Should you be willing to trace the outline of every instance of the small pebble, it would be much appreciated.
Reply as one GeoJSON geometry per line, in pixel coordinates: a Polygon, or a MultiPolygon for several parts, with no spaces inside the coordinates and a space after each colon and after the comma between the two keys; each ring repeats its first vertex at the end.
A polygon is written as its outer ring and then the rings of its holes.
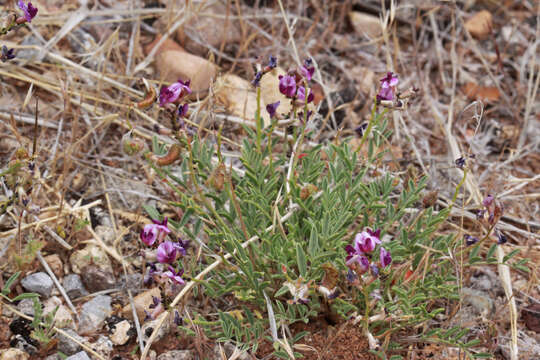
{"type": "Polygon", "coordinates": [[[42,272],[38,272],[27,276],[20,281],[24,289],[29,292],[34,292],[44,296],[45,298],[50,296],[54,286],[52,279],[46,273],[42,272]]]}

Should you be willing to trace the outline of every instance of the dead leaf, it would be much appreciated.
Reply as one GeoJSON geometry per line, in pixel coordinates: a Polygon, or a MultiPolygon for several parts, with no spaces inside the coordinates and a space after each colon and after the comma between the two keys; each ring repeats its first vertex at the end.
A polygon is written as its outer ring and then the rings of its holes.
{"type": "Polygon", "coordinates": [[[487,10],[483,10],[476,13],[464,23],[465,28],[471,35],[477,39],[481,40],[487,38],[491,32],[493,24],[492,17],[491,13],[487,10]]]}
{"type": "Polygon", "coordinates": [[[474,83],[470,82],[463,87],[463,91],[467,97],[471,100],[482,100],[490,102],[494,102],[498,101],[500,97],[500,93],[496,86],[480,86],[474,83]]]}
{"type": "Polygon", "coordinates": [[[349,19],[357,34],[372,39],[380,37],[382,34],[382,29],[381,24],[379,18],[372,15],[360,12],[353,11],[349,13],[349,19]]]}

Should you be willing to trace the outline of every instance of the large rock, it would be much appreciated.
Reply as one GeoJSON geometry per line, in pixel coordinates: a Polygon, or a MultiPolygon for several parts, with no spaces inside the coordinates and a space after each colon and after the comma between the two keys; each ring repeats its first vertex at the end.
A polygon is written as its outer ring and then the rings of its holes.
{"type": "Polygon", "coordinates": [[[110,289],[115,287],[116,281],[114,274],[112,272],[106,271],[95,265],[90,265],[83,268],[81,275],[82,281],[86,289],[92,293],[110,289]]]}
{"type": "Polygon", "coordinates": [[[34,292],[44,296],[45,298],[50,296],[54,286],[53,282],[49,275],[43,272],[39,272],[27,276],[20,281],[24,289],[29,292],[34,292]]]}
{"type": "MultiPolygon", "coordinates": [[[[81,350],[81,346],[70,338],[58,332],[58,350],[68,356],[75,354],[81,350]]],[[[68,329],[62,329],[71,337],[76,339],[80,342],[84,342],[86,339],[80,336],[72,329],[66,328],[68,329]]]]}
{"type": "MultiPolygon", "coordinates": [[[[217,71],[217,66],[205,59],[187,52],[182,47],[172,40],[167,39],[160,47],[155,56],[155,64],[156,68],[159,72],[160,78],[164,81],[164,85],[168,85],[180,79],[184,81],[188,80],[192,81],[190,87],[194,93],[203,93],[207,91],[216,77],[217,71]]],[[[149,53],[157,43],[162,38],[158,35],[153,42],[145,47],[146,52],[149,53]]]]}
{"type": "Polygon", "coordinates": [[[79,334],[90,334],[98,330],[103,326],[105,318],[109,316],[112,311],[111,304],[111,297],[103,295],[99,295],[84,304],[83,305],[81,310],[79,326],[79,334]]]}

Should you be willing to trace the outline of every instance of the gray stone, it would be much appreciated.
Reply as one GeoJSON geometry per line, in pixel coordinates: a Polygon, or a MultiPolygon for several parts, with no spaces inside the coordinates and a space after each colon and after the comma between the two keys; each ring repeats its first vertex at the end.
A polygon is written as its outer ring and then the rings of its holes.
{"type": "Polygon", "coordinates": [[[102,335],[99,335],[98,340],[93,343],[92,344],[92,348],[101,355],[106,358],[110,358],[110,356],[109,356],[113,349],[113,344],[110,339],[106,336],[102,335]]]}
{"type": "Polygon", "coordinates": [[[52,279],[45,272],[39,272],[29,275],[22,279],[21,283],[25,290],[29,292],[34,292],[44,296],[45,298],[50,296],[54,286],[52,279]]]}
{"type": "MultiPolygon", "coordinates": [[[[16,58],[19,59],[32,60],[36,58],[39,53],[39,50],[33,49],[22,49],[18,51],[17,50],[16,58]]],[[[42,45],[40,41],[34,35],[30,34],[29,34],[22,40],[21,45],[42,45]]]]}
{"type": "Polygon", "coordinates": [[[35,355],[38,351],[36,347],[28,342],[22,335],[18,334],[13,337],[10,343],[11,345],[15,344],[15,346],[14,347],[31,355],[35,355]]]}
{"type": "Polygon", "coordinates": [[[65,276],[63,280],[62,284],[69,297],[72,299],[88,295],[89,293],[85,288],[82,282],[80,275],[76,274],[70,274],[65,276]]]}
{"type": "MultiPolygon", "coordinates": [[[[159,322],[160,318],[158,317],[157,319],[150,321],[146,322],[141,328],[141,332],[145,343],[148,342],[149,338],[159,322]]],[[[169,321],[164,321],[163,325],[159,329],[156,339],[153,341],[158,341],[162,339],[169,333],[171,325],[169,321]]]]}
{"type": "Polygon", "coordinates": [[[91,360],[90,358],[84,350],[66,358],[65,360],[91,360]]]}
{"type": "Polygon", "coordinates": [[[192,351],[186,350],[173,350],[162,354],[157,357],[157,360],[193,360],[196,358],[195,357],[192,351]]]}
{"type": "Polygon", "coordinates": [[[24,314],[31,316],[35,315],[34,314],[34,304],[33,299],[28,298],[20,301],[17,305],[17,309],[24,314]]]}
{"type": "Polygon", "coordinates": [[[79,326],[79,334],[90,334],[102,328],[105,319],[109,316],[112,310],[111,305],[111,296],[99,295],[84,304],[83,305],[81,310],[79,326]]]}
{"type": "Polygon", "coordinates": [[[47,360],[62,360],[60,356],[57,354],[53,354],[48,356],[44,359],[47,360]]]}
{"type": "Polygon", "coordinates": [[[123,276],[118,282],[116,286],[116,287],[124,289],[134,290],[138,290],[141,288],[142,282],[142,275],[139,273],[135,273],[131,274],[127,274],[127,276],[123,276]]]}
{"type": "Polygon", "coordinates": [[[106,271],[95,265],[88,265],[82,269],[81,275],[82,281],[88,291],[92,292],[92,293],[110,289],[115,287],[116,283],[115,277],[112,272],[106,271]]]}
{"type": "MultiPolygon", "coordinates": [[[[76,353],[81,350],[81,346],[77,343],[66,336],[59,333],[58,336],[58,350],[67,355],[72,355],[76,353]]],[[[80,336],[73,330],[69,328],[65,328],[67,329],[63,329],[68,335],[76,339],[82,343],[86,339],[80,336]]]]}

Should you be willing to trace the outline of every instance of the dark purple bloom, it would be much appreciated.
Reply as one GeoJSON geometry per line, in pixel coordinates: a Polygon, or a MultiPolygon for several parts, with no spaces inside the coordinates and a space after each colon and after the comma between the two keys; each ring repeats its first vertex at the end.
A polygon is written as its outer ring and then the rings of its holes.
{"type": "Polygon", "coordinates": [[[177,310],[175,310],[174,313],[174,322],[177,326],[181,326],[183,324],[183,320],[182,318],[177,310]]]}
{"type": "MultiPolygon", "coordinates": [[[[298,113],[298,116],[301,121],[304,122],[304,112],[302,111],[298,113]]],[[[308,121],[309,121],[310,118],[313,113],[311,110],[308,110],[307,115],[305,120],[308,121]]]]}
{"type": "MultiPolygon", "coordinates": [[[[306,91],[304,87],[302,86],[303,87],[299,87],[297,93],[297,98],[300,102],[305,103],[305,93],[306,91]]],[[[309,103],[313,101],[314,99],[314,95],[310,88],[309,94],[307,99],[307,103],[309,103]]]]}
{"type": "Polygon", "coordinates": [[[181,79],[167,87],[161,87],[159,98],[160,102],[160,106],[164,106],[169,103],[173,103],[187,94],[191,94],[192,90],[190,88],[190,79],[184,82],[181,79]]]}
{"type": "Polygon", "coordinates": [[[383,268],[391,264],[392,260],[392,258],[390,252],[385,250],[382,246],[380,249],[380,263],[383,268]]]}
{"type": "Polygon", "coordinates": [[[266,111],[267,111],[271,118],[275,117],[277,109],[280,104],[280,101],[277,101],[277,102],[266,105],[266,111]]]}
{"type": "Polygon", "coordinates": [[[190,240],[185,240],[185,241],[180,238],[178,238],[178,245],[184,249],[184,256],[185,254],[185,249],[187,249],[190,245],[190,240]]]}
{"type": "Polygon", "coordinates": [[[181,285],[185,284],[184,280],[180,277],[183,275],[184,271],[183,269],[177,272],[173,267],[169,266],[168,268],[169,270],[163,273],[166,276],[174,282],[181,285]]]}
{"type": "Polygon", "coordinates": [[[364,133],[366,130],[368,126],[368,122],[365,122],[363,123],[354,129],[354,130],[359,137],[363,137],[364,133]]]}
{"type": "Polygon", "coordinates": [[[167,225],[168,219],[166,216],[162,221],[154,220],[152,220],[155,225],[159,230],[164,232],[166,233],[170,233],[170,230],[167,225]]]}
{"type": "Polygon", "coordinates": [[[371,272],[371,274],[375,277],[377,277],[379,274],[379,269],[376,264],[371,264],[370,268],[371,272]]]}
{"type": "Polygon", "coordinates": [[[309,81],[311,80],[314,73],[315,68],[312,65],[312,59],[307,59],[304,61],[304,65],[300,68],[300,71],[302,75],[305,79],[309,81]]]}
{"type": "Polygon", "coordinates": [[[483,201],[482,204],[486,207],[490,207],[492,204],[494,200],[494,199],[493,195],[490,194],[489,193],[483,201]]]}
{"type": "Polygon", "coordinates": [[[3,45],[2,47],[1,54],[0,58],[2,62],[5,62],[15,58],[14,49],[8,49],[7,46],[3,45]]]}
{"type": "Polygon", "coordinates": [[[496,231],[496,232],[498,239],[498,244],[500,245],[505,244],[508,240],[506,236],[502,232],[498,231],[496,231]]]}
{"type": "Polygon", "coordinates": [[[156,254],[157,258],[160,263],[173,263],[177,258],[182,249],[185,252],[179,245],[174,243],[170,241],[165,241],[159,245],[156,254]]]}
{"type": "Polygon", "coordinates": [[[266,69],[270,69],[268,71],[277,67],[277,58],[271,55],[270,54],[269,61],[269,62],[266,68],[266,69]]]}
{"type": "Polygon", "coordinates": [[[348,255],[346,258],[346,265],[351,268],[357,268],[357,269],[360,273],[364,273],[368,271],[369,269],[369,260],[366,256],[358,254],[353,254],[355,255],[348,255]]]}
{"type": "Polygon", "coordinates": [[[151,263],[150,263],[148,267],[149,268],[143,280],[143,282],[146,286],[147,285],[151,284],[154,278],[154,274],[159,274],[159,272],[156,267],[155,264],[151,263]]]}
{"type": "Polygon", "coordinates": [[[19,0],[18,3],[19,8],[24,12],[24,18],[27,22],[31,22],[32,19],[37,15],[38,9],[31,4],[33,3],[29,2],[27,6],[23,0],[19,0]]]}
{"type": "Polygon", "coordinates": [[[479,239],[468,234],[467,233],[464,237],[466,245],[466,246],[470,246],[473,245],[479,241],[479,239]]]}
{"type": "Polygon", "coordinates": [[[455,160],[455,162],[456,166],[461,169],[463,169],[463,166],[464,168],[466,162],[464,157],[461,157],[455,160]]]}
{"type": "Polygon", "coordinates": [[[258,71],[255,75],[255,76],[251,83],[252,83],[253,86],[258,87],[260,85],[260,81],[263,75],[261,71],[258,71]]]}
{"type": "Polygon", "coordinates": [[[486,212],[486,210],[484,209],[480,209],[476,210],[476,219],[479,220],[483,218],[484,218],[484,216],[486,212]]]}
{"type": "Polygon", "coordinates": [[[296,81],[294,77],[290,75],[280,75],[279,78],[279,91],[286,96],[290,98],[292,98],[295,96],[297,87],[296,86],[296,81]]]}
{"type": "Polygon", "coordinates": [[[358,278],[357,274],[350,269],[349,269],[347,273],[346,277],[349,282],[353,283],[358,280],[358,278]]]}
{"type": "Polygon", "coordinates": [[[152,295],[152,299],[153,303],[149,305],[149,308],[152,309],[156,308],[161,302],[161,299],[157,297],[153,296],[152,295]]]}
{"type": "Polygon", "coordinates": [[[183,118],[187,116],[188,111],[189,107],[189,105],[190,104],[186,103],[182,105],[180,105],[179,104],[178,109],[177,111],[179,118],[183,118]]]}

